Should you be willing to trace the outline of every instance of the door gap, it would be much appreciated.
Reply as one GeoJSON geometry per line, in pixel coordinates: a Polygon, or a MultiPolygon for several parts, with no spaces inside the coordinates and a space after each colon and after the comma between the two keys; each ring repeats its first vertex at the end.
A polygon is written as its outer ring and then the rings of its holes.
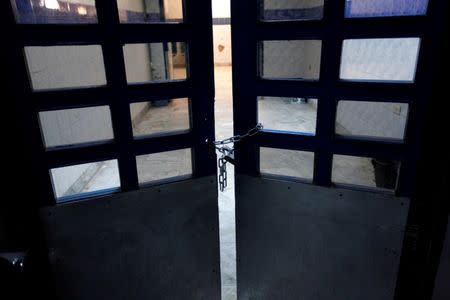
{"type": "MultiPolygon", "coordinates": [[[[214,63],[215,85],[215,134],[216,140],[224,139],[233,135],[233,109],[232,86],[231,32],[230,15],[230,0],[212,0],[213,27],[214,63]]],[[[236,241],[235,218],[234,168],[232,164],[227,164],[228,185],[224,191],[219,193],[218,203],[219,213],[220,251],[221,279],[221,292],[223,300],[234,300],[237,298],[236,279],[236,241]]]]}

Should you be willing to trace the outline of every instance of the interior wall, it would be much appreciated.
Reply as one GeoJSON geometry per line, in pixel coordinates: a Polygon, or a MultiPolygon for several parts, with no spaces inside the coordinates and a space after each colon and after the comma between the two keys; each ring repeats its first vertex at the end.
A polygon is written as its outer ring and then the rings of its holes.
{"type": "Polygon", "coordinates": [[[232,59],[231,38],[231,25],[214,25],[213,31],[214,55],[214,64],[218,66],[231,66],[232,59]]]}
{"type": "Polygon", "coordinates": [[[231,66],[232,59],[231,50],[231,36],[230,13],[230,0],[212,0],[212,12],[214,20],[213,32],[214,54],[214,64],[217,66],[231,66]]]}
{"type": "Polygon", "coordinates": [[[212,12],[213,18],[230,18],[230,5],[231,1],[229,0],[212,0],[212,12]]]}

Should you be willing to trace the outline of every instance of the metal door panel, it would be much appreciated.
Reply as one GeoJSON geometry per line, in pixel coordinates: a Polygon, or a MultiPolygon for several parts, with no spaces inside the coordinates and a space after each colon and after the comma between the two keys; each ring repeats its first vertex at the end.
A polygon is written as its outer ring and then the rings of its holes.
{"type": "Polygon", "coordinates": [[[215,299],[220,299],[219,231],[218,224],[217,188],[215,175],[151,188],[143,190],[119,194],[86,201],[41,209],[41,215],[44,223],[51,267],[53,272],[58,299],[215,299]]]}
{"type": "Polygon", "coordinates": [[[385,300],[393,298],[409,203],[408,199],[381,194],[319,187],[306,184],[238,175],[236,179],[236,194],[237,254],[238,299],[305,299],[309,300],[338,299],[354,300],[361,299],[385,300]]]}

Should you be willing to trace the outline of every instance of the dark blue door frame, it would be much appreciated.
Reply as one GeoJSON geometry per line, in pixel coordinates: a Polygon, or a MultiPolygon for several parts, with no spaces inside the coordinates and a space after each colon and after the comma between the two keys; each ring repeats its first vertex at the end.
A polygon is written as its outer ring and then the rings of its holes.
{"type": "Polygon", "coordinates": [[[331,187],[332,155],[339,154],[400,160],[401,164],[398,185],[396,191],[397,196],[411,196],[414,188],[421,141],[425,110],[432,91],[432,67],[430,62],[435,61],[435,53],[440,41],[439,34],[443,32],[446,1],[430,0],[427,16],[351,19],[344,18],[345,0],[325,1],[323,20],[302,21],[264,22],[258,21],[258,1],[244,1],[232,0],[232,16],[233,70],[234,127],[237,134],[245,132],[257,124],[257,96],[302,97],[319,98],[317,118],[317,132],[315,136],[310,136],[263,131],[251,140],[236,146],[237,173],[259,175],[259,155],[257,149],[262,146],[315,152],[314,184],[331,187]],[[353,82],[338,80],[343,39],[374,38],[399,38],[402,37],[421,37],[421,43],[415,82],[410,84],[397,83],[353,82]],[[358,101],[400,102],[409,104],[410,110],[404,143],[360,140],[338,137],[334,133],[337,101],[342,99],[358,101]],[[257,42],[265,40],[301,40],[304,39],[317,39],[322,41],[321,70],[321,77],[319,81],[270,80],[257,77],[257,42]]]}
{"type": "Polygon", "coordinates": [[[205,139],[214,139],[214,82],[211,3],[209,0],[184,0],[184,22],[177,24],[121,24],[119,20],[117,2],[96,0],[98,24],[17,24],[14,19],[13,9],[9,1],[3,1],[2,17],[13,34],[7,41],[13,50],[8,58],[11,62],[11,75],[15,102],[23,106],[21,120],[28,145],[35,160],[34,170],[38,176],[40,191],[39,206],[54,205],[55,203],[49,169],[102,160],[118,159],[121,187],[121,191],[139,190],[136,162],[136,155],[148,154],[185,148],[192,148],[193,178],[216,174],[215,154],[208,149],[205,139]],[[85,45],[97,44],[102,46],[107,83],[105,87],[33,92],[28,76],[24,52],[24,46],[85,45]],[[46,150],[41,137],[38,116],[39,111],[95,106],[98,105],[110,105],[111,115],[115,140],[111,142],[46,150]],[[188,46],[188,78],[184,81],[127,85],[122,46],[126,43],[151,43],[153,42],[186,42],[188,46]],[[138,139],[133,138],[130,110],[130,103],[171,98],[186,97],[190,99],[191,111],[191,130],[186,133],[138,139]]]}
{"type": "Polygon", "coordinates": [[[396,192],[397,196],[406,196],[412,198],[401,259],[395,299],[415,299],[419,295],[425,252],[429,243],[425,240],[419,240],[425,214],[423,207],[424,198],[415,197],[419,174],[419,162],[425,159],[422,152],[424,142],[426,119],[431,103],[440,103],[433,98],[440,97],[437,93],[436,79],[439,75],[439,56],[445,33],[445,18],[448,18],[449,3],[445,0],[429,0],[427,16],[387,17],[345,19],[345,0],[325,0],[324,13],[322,20],[301,21],[265,22],[259,21],[258,12],[260,8],[257,0],[247,1],[231,0],[231,13],[233,56],[233,82],[234,128],[236,134],[242,134],[257,124],[257,96],[293,97],[307,97],[318,98],[317,127],[315,136],[309,136],[265,131],[236,145],[235,157],[236,161],[236,173],[259,176],[259,146],[294,150],[313,151],[315,155],[313,184],[328,187],[332,186],[331,178],[333,154],[337,154],[399,160],[401,164],[396,192]],[[420,37],[421,43],[415,81],[411,84],[360,82],[347,82],[339,80],[339,71],[343,39],[374,38],[399,38],[401,37],[420,37]],[[404,143],[359,140],[337,137],[334,132],[336,115],[337,102],[344,99],[358,101],[400,102],[409,104],[410,110],[404,143]],[[258,78],[257,73],[258,54],[257,47],[259,41],[268,40],[301,40],[304,39],[317,39],[322,41],[320,81],[269,80],[258,78]]]}

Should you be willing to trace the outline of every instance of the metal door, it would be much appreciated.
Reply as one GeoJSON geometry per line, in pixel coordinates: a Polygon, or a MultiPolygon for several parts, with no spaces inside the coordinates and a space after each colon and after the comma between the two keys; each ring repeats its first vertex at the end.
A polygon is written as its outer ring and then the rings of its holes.
{"type": "Polygon", "coordinates": [[[408,288],[408,264],[414,255],[414,240],[418,231],[414,218],[420,210],[412,197],[415,186],[425,111],[432,93],[433,64],[438,62],[438,49],[443,30],[444,15],[448,7],[446,1],[367,1],[360,0],[296,1],[249,1],[231,0],[233,57],[234,123],[236,134],[242,134],[261,122],[265,129],[254,136],[236,144],[236,214],[238,299],[387,299],[400,298],[408,288]],[[402,133],[376,131],[379,125],[388,124],[387,113],[376,112],[379,107],[388,108],[397,116],[408,110],[401,122],[402,133]],[[374,173],[372,179],[357,177],[360,165],[374,173]],[[352,118],[355,129],[344,131],[339,125],[348,118],[352,118]],[[308,104],[309,115],[299,116],[296,108],[308,104]],[[408,74],[400,72],[408,63],[411,69],[408,74]],[[311,119],[309,127],[298,125],[311,119]]]}
{"type": "Polygon", "coordinates": [[[211,1],[71,1],[2,0],[2,17],[11,33],[4,41],[8,56],[8,67],[5,71],[12,79],[13,100],[21,113],[16,116],[22,125],[25,140],[34,163],[29,174],[38,174],[31,179],[39,182],[35,201],[39,203],[57,299],[220,299],[219,242],[215,153],[209,151],[205,140],[214,138],[214,94],[211,1]],[[134,122],[145,113],[151,113],[151,126],[138,133],[134,122]],[[166,125],[180,109],[184,115],[181,123],[167,128],[158,128],[158,117],[166,125]],[[106,176],[94,187],[86,177],[101,173],[106,176]],[[48,134],[52,124],[60,124],[57,134],[48,134]],[[67,187],[68,178],[80,170],[80,175],[67,187]],[[170,13],[171,5],[179,3],[175,13],[170,13]],[[135,60],[143,52],[147,60],[135,60]],[[181,76],[170,73],[184,69],[181,76]],[[145,79],[137,72],[145,69],[145,79]],[[136,109],[146,107],[146,111],[136,109]]]}

